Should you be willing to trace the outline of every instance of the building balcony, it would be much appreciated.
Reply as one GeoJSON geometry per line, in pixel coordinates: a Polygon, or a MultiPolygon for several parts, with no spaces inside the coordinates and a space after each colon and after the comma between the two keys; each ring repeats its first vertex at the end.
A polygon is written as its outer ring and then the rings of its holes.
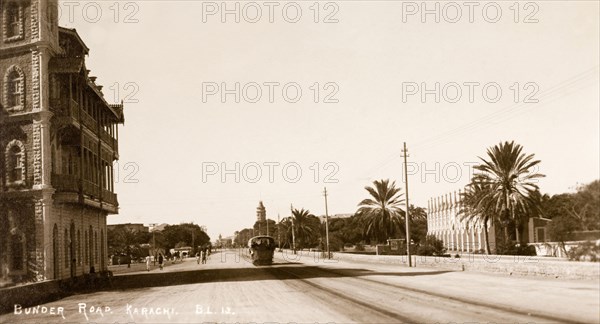
{"type": "Polygon", "coordinates": [[[118,155],[118,141],[114,138],[107,132],[105,130],[101,130],[100,133],[100,139],[104,142],[110,147],[111,147],[114,152],[118,155]]]}
{"type": "Polygon", "coordinates": [[[83,111],[82,114],[81,118],[83,125],[84,125],[95,133],[97,132],[97,122],[87,113],[83,111]]]}
{"type": "Polygon", "coordinates": [[[83,193],[91,198],[95,199],[99,199],[100,197],[100,190],[98,185],[90,181],[84,179],[83,184],[83,193]]]}
{"type": "Polygon", "coordinates": [[[87,180],[82,180],[76,175],[69,175],[52,173],[51,178],[53,188],[56,190],[55,199],[62,202],[71,203],[80,203],[105,210],[111,213],[116,213],[118,209],[118,202],[116,194],[107,190],[101,188],[96,184],[87,180]]]}
{"type": "Polygon", "coordinates": [[[106,203],[112,204],[114,206],[118,206],[118,204],[117,195],[107,190],[104,190],[103,192],[102,201],[106,203]]]}
{"type": "Polygon", "coordinates": [[[58,123],[65,124],[72,124],[78,126],[79,124],[79,107],[78,103],[71,99],[50,99],[50,103],[51,107],[55,112],[55,116],[58,123]]]}
{"type": "Polygon", "coordinates": [[[52,173],[51,178],[52,186],[58,191],[66,192],[79,193],[79,177],[75,175],[70,175],[58,174],[52,173]]]}

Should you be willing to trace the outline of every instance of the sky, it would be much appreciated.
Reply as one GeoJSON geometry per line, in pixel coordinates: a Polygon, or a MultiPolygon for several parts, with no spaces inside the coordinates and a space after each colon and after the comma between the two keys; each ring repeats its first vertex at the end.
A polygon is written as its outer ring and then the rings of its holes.
{"type": "Polygon", "coordinates": [[[61,27],[75,28],[90,49],[86,63],[110,102],[125,101],[125,124],[119,128],[119,157],[115,187],[120,204],[119,215],[108,216],[108,223],[170,223],[192,222],[205,226],[213,239],[253,225],[259,200],[263,201],[270,219],[289,216],[291,207],[309,209],[314,215],[325,215],[324,187],[328,192],[328,214],[355,213],[357,204],[368,195],[364,187],[379,179],[389,179],[405,190],[402,150],[406,142],[409,203],[427,208],[428,200],[460,189],[469,182],[473,167],[491,146],[513,140],[542,162],[536,171],[547,176],[538,182],[542,193],[554,194],[574,191],[575,187],[599,178],[599,56],[599,2],[590,1],[481,2],[470,7],[463,2],[439,2],[379,1],[347,1],[219,2],[193,1],[131,1],[59,2],[61,27]]]}

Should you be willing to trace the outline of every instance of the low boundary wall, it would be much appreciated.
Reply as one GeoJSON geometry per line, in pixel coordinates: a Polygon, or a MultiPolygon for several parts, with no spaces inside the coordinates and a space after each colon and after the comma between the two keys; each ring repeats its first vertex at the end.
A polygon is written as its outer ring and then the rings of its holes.
{"type": "MultiPolygon", "coordinates": [[[[555,278],[570,279],[599,280],[600,276],[600,262],[580,262],[557,258],[534,256],[486,255],[472,254],[463,254],[461,258],[449,257],[417,256],[412,256],[412,266],[419,267],[438,268],[459,271],[469,271],[510,275],[551,277],[555,278]]],[[[277,252],[278,256],[291,261],[298,261],[308,264],[312,262],[317,263],[334,263],[340,260],[357,262],[408,265],[408,259],[406,255],[395,256],[391,255],[370,255],[352,254],[340,252],[332,252],[332,260],[324,259],[323,253],[319,252],[297,251],[301,254],[301,258],[287,250],[282,252],[277,252]]]]}

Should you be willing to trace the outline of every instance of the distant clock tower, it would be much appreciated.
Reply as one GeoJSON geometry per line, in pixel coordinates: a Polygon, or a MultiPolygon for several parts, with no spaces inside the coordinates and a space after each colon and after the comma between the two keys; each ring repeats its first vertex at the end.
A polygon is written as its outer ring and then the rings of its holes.
{"type": "Polygon", "coordinates": [[[265,222],[266,220],[266,211],[265,206],[264,206],[262,201],[260,201],[256,211],[257,219],[258,222],[265,222]]]}

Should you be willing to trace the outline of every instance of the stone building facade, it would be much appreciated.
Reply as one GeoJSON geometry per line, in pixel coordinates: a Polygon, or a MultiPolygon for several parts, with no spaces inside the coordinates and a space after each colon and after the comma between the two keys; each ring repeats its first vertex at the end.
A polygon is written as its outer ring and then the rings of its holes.
{"type": "MultiPolygon", "coordinates": [[[[428,204],[427,224],[428,234],[433,235],[444,242],[444,246],[450,251],[469,252],[473,252],[485,250],[484,225],[479,219],[465,220],[458,213],[461,206],[461,189],[460,191],[429,199],[428,204]]],[[[496,241],[494,223],[490,221],[488,223],[488,230],[490,246],[493,251],[496,241]]]]}
{"type": "Polygon", "coordinates": [[[117,125],[123,123],[123,106],[109,104],[104,98],[100,87],[86,69],[85,58],[89,50],[76,31],[58,27],[58,0],[0,0],[0,154],[0,282],[11,283],[65,279],[107,269],[106,216],[118,213],[118,201],[114,191],[112,165],[118,158],[118,140],[117,125]]]}
{"type": "MultiPolygon", "coordinates": [[[[443,241],[445,246],[449,251],[466,252],[480,252],[485,251],[485,238],[483,222],[476,218],[468,220],[463,219],[462,215],[458,215],[461,205],[461,190],[438,197],[432,198],[428,201],[428,212],[427,217],[428,233],[443,241]]],[[[541,243],[548,242],[547,227],[549,219],[538,217],[529,217],[526,222],[522,225],[521,232],[522,238],[521,242],[530,243],[541,243]]],[[[490,248],[492,253],[496,252],[497,243],[502,239],[500,229],[490,220],[488,220],[488,231],[490,248]]],[[[509,231],[509,239],[515,240],[516,236],[513,231],[509,231]]]]}

